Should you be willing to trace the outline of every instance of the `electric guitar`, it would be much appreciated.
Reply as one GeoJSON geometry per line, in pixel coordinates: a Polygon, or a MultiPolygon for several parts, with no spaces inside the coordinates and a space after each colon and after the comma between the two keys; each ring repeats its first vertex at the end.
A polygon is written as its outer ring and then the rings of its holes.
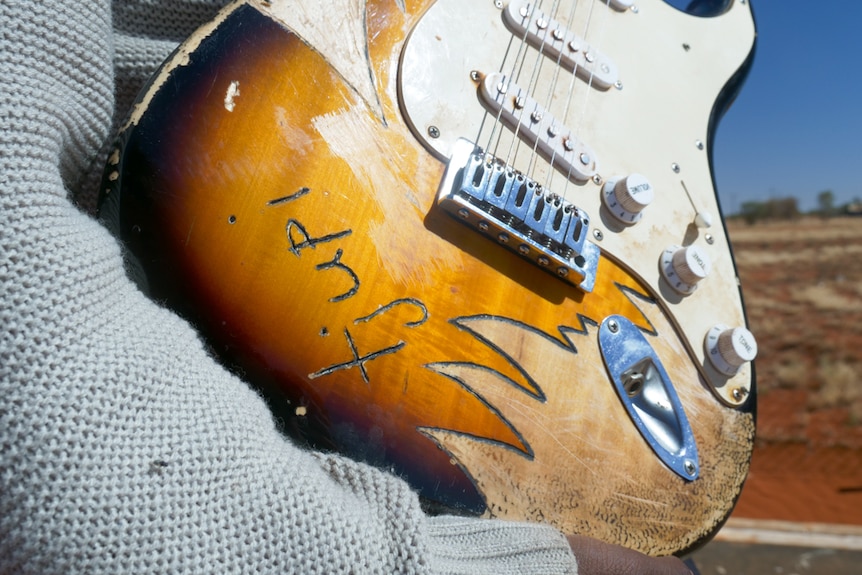
{"type": "Polygon", "coordinates": [[[565,532],[586,534],[653,554],[683,553],[708,539],[729,516],[747,474],[755,430],[754,337],[748,332],[735,268],[715,194],[710,163],[711,133],[749,66],[755,33],[750,6],[744,0],[698,3],[716,14],[695,16],[656,0],[308,0],[242,0],[230,5],[178,49],[144,88],[107,164],[101,213],[127,245],[131,270],[150,293],[196,323],[223,362],[263,390],[287,430],[316,448],[333,449],[391,470],[411,483],[432,509],[548,523],[565,532]]]}

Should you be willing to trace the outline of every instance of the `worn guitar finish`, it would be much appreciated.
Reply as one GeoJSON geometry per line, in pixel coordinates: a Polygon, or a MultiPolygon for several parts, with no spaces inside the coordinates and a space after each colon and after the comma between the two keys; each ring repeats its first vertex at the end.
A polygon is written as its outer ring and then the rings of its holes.
{"type": "MultiPolygon", "coordinates": [[[[707,156],[709,112],[722,87],[743,63],[754,37],[749,8],[739,1],[716,19],[693,18],[654,0],[644,0],[636,13],[598,3],[590,9],[605,21],[602,53],[613,59],[623,87],[595,86],[578,75],[574,95],[595,105],[576,133],[597,157],[587,178],[556,176],[548,186],[548,161],[520,152],[510,163],[592,216],[588,240],[599,255],[591,292],[578,288],[467,227],[436,205],[448,155],[458,137],[477,138],[484,111],[476,92],[495,69],[477,69],[497,49],[469,50],[471,41],[505,42],[500,8],[489,0],[474,3],[493,21],[475,38],[452,35],[464,27],[450,2],[380,0],[304,3],[252,1],[234,3],[180,48],[145,89],[106,170],[103,212],[129,247],[134,272],[151,293],[194,321],[223,360],[264,390],[287,428],[319,447],[332,448],[396,471],[437,506],[486,516],[541,521],[654,554],[680,553],[707,539],[729,515],[747,473],[754,435],[754,375],[747,364],[734,376],[720,376],[704,358],[704,335],[714,324],[745,325],[733,264],[721,225],[704,230],[693,225],[696,211],[717,212],[707,156]],[[690,430],[692,445],[675,447],[686,459],[681,471],[671,469],[637,427],[611,380],[625,369],[607,366],[599,340],[632,329],[681,406],[669,428],[690,430]],[[657,196],[637,225],[618,224],[600,203],[605,178],[636,172],[648,173],[657,196]],[[669,289],[658,270],[661,252],[669,245],[696,245],[712,259],[712,274],[688,297],[669,289]],[[744,398],[727,398],[727,386],[749,391],[744,398]],[[673,80],[686,86],[692,69],[697,89],[675,89],[673,80]],[[696,444],[697,471],[687,468],[696,444]],[[708,45],[716,34],[726,46],[708,45]]],[[[578,118],[559,112],[557,93],[548,107],[568,126],[578,118]]]]}

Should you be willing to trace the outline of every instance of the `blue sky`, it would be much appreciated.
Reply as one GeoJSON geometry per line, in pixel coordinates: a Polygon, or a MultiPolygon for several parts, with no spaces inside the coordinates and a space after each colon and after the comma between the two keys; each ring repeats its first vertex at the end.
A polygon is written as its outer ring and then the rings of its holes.
{"type": "Polygon", "coordinates": [[[758,29],[758,35],[754,65],[738,98],[719,125],[714,146],[714,167],[720,200],[725,213],[734,213],[744,201],[793,196],[799,200],[800,209],[807,211],[816,207],[818,193],[827,189],[834,191],[836,206],[862,196],[862,19],[862,2],[855,0],[751,0],[758,29]]]}

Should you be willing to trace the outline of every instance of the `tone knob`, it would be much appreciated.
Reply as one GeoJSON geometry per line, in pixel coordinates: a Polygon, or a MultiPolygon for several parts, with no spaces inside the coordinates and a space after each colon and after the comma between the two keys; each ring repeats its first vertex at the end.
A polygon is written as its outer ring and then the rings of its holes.
{"type": "Polygon", "coordinates": [[[634,224],[641,219],[643,210],[654,200],[654,190],[651,184],[643,175],[633,173],[625,177],[608,179],[603,189],[602,198],[606,208],[617,219],[627,224],[634,224]]]}
{"type": "Polygon", "coordinates": [[[736,374],[743,365],[754,360],[757,354],[757,343],[752,333],[744,327],[731,328],[722,324],[717,324],[707,334],[705,340],[706,355],[717,370],[725,375],[732,376],[736,374]]]}
{"type": "Polygon", "coordinates": [[[664,277],[670,286],[679,293],[686,295],[693,293],[698,283],[707,277],[711,270],[711,262],[706,252],[696,245],[682,247],[673,245],[669,247],[662,253],[661,262],[661,270],[664,277]]]}

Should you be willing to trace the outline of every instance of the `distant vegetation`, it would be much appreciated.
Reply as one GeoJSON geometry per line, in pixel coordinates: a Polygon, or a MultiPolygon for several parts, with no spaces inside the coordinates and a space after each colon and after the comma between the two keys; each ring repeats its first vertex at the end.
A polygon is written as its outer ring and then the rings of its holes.
{"type": "Polygon", "coordinates": [[[753,224],[762,221],[792,220],[804,216],[818,216],[822,218],[827,218],[847,215],[862,216],[862,200],[856,199],[846,204],[839,206],[835,205],[833,191],[825,190],[818,194],[818,207],[814,210],[804,213],[799,210],[796,197],[774,198],[764,202],[754,201],[744,202],[741,206],[739,213],[730,216],[730,219],[740,219],[749,224],[753,224]]]}

